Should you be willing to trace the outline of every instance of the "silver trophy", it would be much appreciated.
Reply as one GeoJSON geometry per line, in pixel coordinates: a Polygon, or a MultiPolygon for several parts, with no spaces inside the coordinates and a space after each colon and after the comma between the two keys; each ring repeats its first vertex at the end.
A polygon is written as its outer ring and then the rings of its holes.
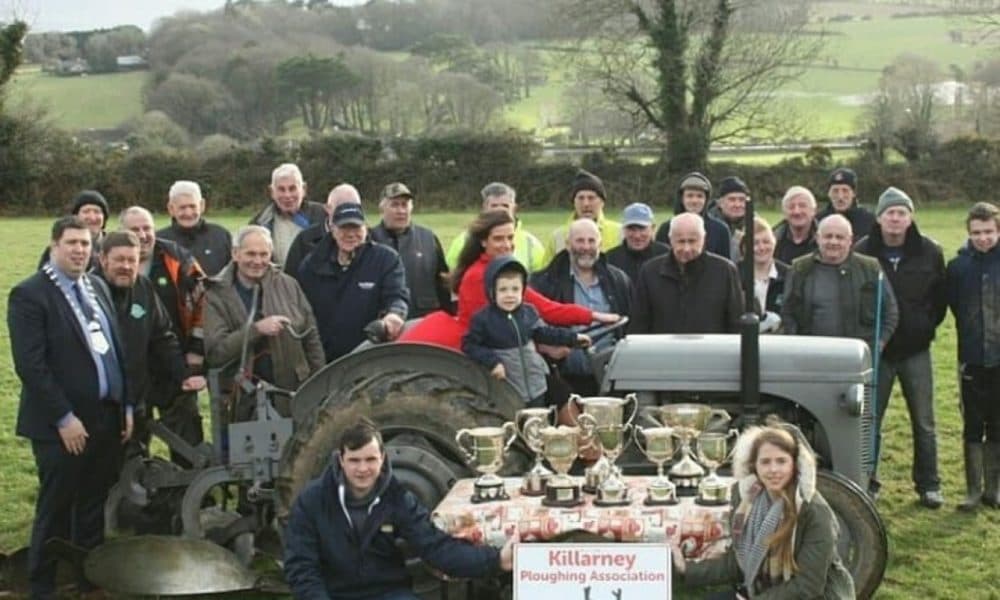
{"type": "Polygon", "coordinates": [[[701,433],[712,418],[723,418],[728,422],[731,418],[725,411],[701,404],[680,403],[651,407],[647,409],[654,417],[657,422],[674,430],[675,434],[681,441],[681,459],[670,468],[669,475],[677,486],[680,495],[695,495],[698,484],[705,474],[704,468],[696,462],[693,456],[692,443],[701,433]]]}
{"type": "Polygon", "coordinates": [[[527,408],[517,411],[514,422],[518,433],[525,444],[534,454],[535,458],[534,466],[524,475],[520,491],[522,495],[531,496],[540,496],[545,494],[545,487],[548,479],[553,475],[552,471],[545,467],[542,461],[542,442],[539,431],[544,427],[551,426],[554,422],[556,410],[553,406],[548,408],[527,408]]]}
{"type": "Polygon", "coordinates": [[[669,427],[662,427],[644,428],[640,426],[635,426],[634,431],[635,444],[639,449],[657,468],[657,477],[648,484],[644,504],[652,506],[677,504],[676,487],[663,473],[664,463],[670,460],[676,452],[677,448],[674,442],[674,430],[669,427]]]}
{"type": "Polygon", "coordinates": [[[513,422],[505,422],[502,427],[477,427],[458,431],[455,438],[456,443],[465,453],[467,458],[481,475],[474,483],[474,493],[470,501],[476,503],[508,499],[503,480],[496,474],[502,468],[506,451],[516,438],[516,429],[513,422]]]}
{"type": "Polygon", "coordinates": [[[730,501],[730,485],[717,475],[716,470],[731,458],[732,452],[729,448],[729,440],[738,437],[738,431],[732,429],[727,433],[718,433],[706,432],[697,437],[697,454],[699,459],[709,470],[709,474],[702,479],[698,487],[697,503],[704,505],[727,505],[730,501]]]}
{"type": "Polygon", "coordinates": [[[614,464],[629,440],[632,425],[638,406],[635,394],[629,394],[624,399],[609,397],[592,397],[584,398],[572,394],[570,400],[578,405],[585,415],[590,415],[594,421],[594,437],[602,454],[601,458],[593,465],[585,471],[585,491],[598,493],[594,504],[605,506],[624,505],[629,503],[627,486],[622,478],[620,469],[614,464]],[[626,415],[626,408],[630,404],[631,408],[626,415]]]}
{"type": "MultiPolygon", "coordinates": [[[[579,484],[568,473],[577,457],[579,445],[592,434],[587,431],[581,431],[580,427],[561,426],[556,427],[552,426],[544,427],[539,430],[543,456],[557,473],[550,477],[546,485],[545,498],[541,501],[545,506],[560,507],[573,507],[582,504],[581,490],[579,484]]],[[[589,426],[590,422],[588,415],[580,415],[582,422],[589,426]]]]}

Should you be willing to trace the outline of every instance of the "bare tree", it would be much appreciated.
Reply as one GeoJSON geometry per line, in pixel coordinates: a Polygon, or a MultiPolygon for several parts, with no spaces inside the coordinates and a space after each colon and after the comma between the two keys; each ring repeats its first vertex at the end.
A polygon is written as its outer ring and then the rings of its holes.
{"type": "Polygon", "coordinates": [[[756,135],[787,134],[790,125],[783,116],[786,112],[773,110],[779,89],[798,78],[822,50],[823,37],[807,31],[809,10],[808,0],[790,0],[780,3],[775,0],[564,0],[568,4],[563,14],[575,15],[578,34],[589,36],[582,44],[580,66],[587,74],[583,77],[597,82],[619,107],[658,130],[666,144],[667,165],[676,170],[703,167],[712,142],[756,135]]]}
{"type": "Polygon", "coordinates": [[[938,96],[938,85],[944,77],[944,73],[936,62],[924,57],[912,54],[902,54],[885,68],[879,82],[879,90],[870,104],[867,112],[870,120],[868,126],[870,140],[881,148],[877,156],[884,158],[884,151],[887,146],[896,150],[910,161],[916,161],[926,156],[937,144],[938,96]]]}

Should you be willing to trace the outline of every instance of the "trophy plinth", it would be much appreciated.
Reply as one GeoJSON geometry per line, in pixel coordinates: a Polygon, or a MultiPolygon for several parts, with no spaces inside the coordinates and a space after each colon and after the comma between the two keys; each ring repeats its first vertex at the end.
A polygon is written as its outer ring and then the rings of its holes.
{"type": "Polygon", "coordinates": [[[515,416],[515,423],[518,433],[526,445],[534,454],[535,460],[533,466],[523,477],[520,491],[523,496],[544,496],[548,479],[553,476],[553,472],[544,466],[541,453],[542,447],[539,431],[544,427],[552,424],[555,414],[555,406],[547,408],[526,408],[518,411],[515,416]]]}
{"type": "Polygon", "coordinates": [[[602,453],[599,460],[584,471],[585,480],[584,491],[598,494],[597,502],[603,505],[620,505],[628,503],[627,488],[621,478],[620,470],[614,466],[614,462],[620,454],[626,442],[626,432],[634,419],[638,406],[636,394],[629,394],[623,399],[611,397],[593,397],[583,398],[577,395],[571,395],[569,400],[577,405],[583,414],[592,418],[595,441],[602,453]],[[626,418],[626,408],[630,404],[631,408],[626,418]]]}
{"type": "Polygon", "coordinates": [[[577,482],[567,474],[578,454],[578,444],[588,436],[582,433],[579,427],[557,426],[547,426],[539,430],[539,438],[541,442],[542,454],[556,473],[548,479],[545,488],[545,496],[542,501],[543,505],[554,507],[573,507],[582,504],[581,490],[577,482]]]}
{"type": "Polygon", "coordinates": [[[637,447],[657,468],[657,477],[648,484],[644,504],[651,506],[672,505],[678,503],[676,485],[664,476],[663,469],[664,463],[670,460],[675,453],[677,449],[674,443],[674,430],[669,427],[644,428],[638,426],[634,427],[634,439],[637,447]]]}
{"type": "Polygon", "coordinates": [[[656,422],[672,429],[681,442],[681,459],[670,468],[669,475],[676,485],[680,495],[688,496],[697,494],[699,484],[706,473],[703,467],[696,462],[693,456],[692,441],[698,437],[713,417],[723,418],[728,422],[731,418],[724,410],[711,408],[707,405],[682,403],[650,407],[649,411],[656,422]]]}
{"type": "Polygon", "coordinates": [[[467,458],[482,475],[474,481],[474,493],[470,500],[474,503],[481,503],[509,499],[503,480],[496,475],[504,463],[505,452],[516,437],[516,428],[513,422],[507,422],[501,427],[481,427],[460,430],[456,435],[456,443],[465,453],[467,458]]]}
{"type": "Polygon", "coordinates": [[[717,468],[732,456],[728,446],[728,440],[738,435],[737,430],[731,430],[727,433],[704,433],[699,436],[697,442],[697,451],[699,459],[709,468],[709,474],[700,481],[696,503],[709,506],[716,506],[730,504],[730,486],[716,474],[717,468]]]}

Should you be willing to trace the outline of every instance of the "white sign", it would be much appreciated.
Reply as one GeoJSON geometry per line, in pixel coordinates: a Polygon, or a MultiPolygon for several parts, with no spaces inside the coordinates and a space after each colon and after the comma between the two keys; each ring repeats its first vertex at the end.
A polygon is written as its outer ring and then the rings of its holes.
{"type": "Polygon", "coordinates": [[[515,546],[513,578],[514,600],[558,599],[563,600],[643,600],[671,598],[671,555],[667,544],[632,544],[626,543],[584,544],[570,543],[560,544],[522,543],[515,546]]]}

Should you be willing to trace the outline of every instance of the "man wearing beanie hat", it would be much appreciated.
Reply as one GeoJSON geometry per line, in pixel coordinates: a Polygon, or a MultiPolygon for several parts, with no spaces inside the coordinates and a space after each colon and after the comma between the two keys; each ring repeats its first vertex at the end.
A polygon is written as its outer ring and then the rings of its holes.
{"type": "MultiPolygon", "coordinates": [[[[92,238],[89,271],[99,267],[99,260],[101,245],[104,235],[104,230],[109,214],[109,205],[105,197],[99,192],[95,190],[83,190],[75,196],[71,202],[70,214],[76,216],[87,226],[92,238]]],[[[39,269],[50,260],[49,247],[45,248],[38,264],[39,269]]]]}
{"type": "Polygon", "coordinates": [[[719,185],[718,197],[709,208],[709,215],[715,217],[727,226],[731,236],[729,257],[735,262],[742,260],[742,251],[741,247],[747,203],[750,199],[750,190],[744,181],[736,176],[730,176],[722,179],[719,185]]]}
{"type": "MultiPolygon", "coordinates": [[[[877,207],[877,221],[870,234],[855,244],[855,250],[879,260],[895,294],[899,310],[899,322],[882,355],[878,370],[877,425],[879,432],[891,395],[894,379],[899,379],[910,417],[914,448],[912,477],[921,504],[929,508],[938,508],[944,503],[938,473],[930,344],[946,312],[945,266],[941,249],[936,242],[921,234],[914,219],[914,204],[906,193],[894,187],[890,187],[881,194],[877,207]]],[[[881,445],[881,432],[877,441],[881,445]]]]}
{"type": "MultiPolygon", "coordinates": [[[[706,234],[704,244],[704,250],[728,259],[731,255],[731,243],[729,229],[723,222],[708,213],[708,201],[711,196],[712,186],[708,178],[700,172],[692,172],[682,177],[677,190],[673,207],[675,215],[691,212],[702,217],[706,234]]],[[[658,228],[656,235],[656,241],[669,245],[670,221],[669,219],[658,228]]]]}
{"type": "Polygon", "coordinates": [[[817,215],[817,223],[832,214],[841,214],[850,222],[855,241],[867,235],[875,223],[875,216],[868,210],[860,206],[856,198],[857,182],[857,174],[851,169],[844,167],[839,167],[831,173],[828,184],[828,196],[830,201],[826,208],[817,215]]]}
{"type": "Polygon", "coordinates": [[[620,224],[616,222],[605,218],[603,210],[606,199],[606,191],[602,180],[596,175],[580,168],[572,182],[571,195],[574,206],[574,211],[565,225],[558,228],[552,233],[547,250],[549,256],[554,256],[559,252],[566,248],[569,225],[577,219],[588,218],[596,222],[601,233],[602,239],[601,251],[607,251],[614,247],[620,240],[620,224]]]}

